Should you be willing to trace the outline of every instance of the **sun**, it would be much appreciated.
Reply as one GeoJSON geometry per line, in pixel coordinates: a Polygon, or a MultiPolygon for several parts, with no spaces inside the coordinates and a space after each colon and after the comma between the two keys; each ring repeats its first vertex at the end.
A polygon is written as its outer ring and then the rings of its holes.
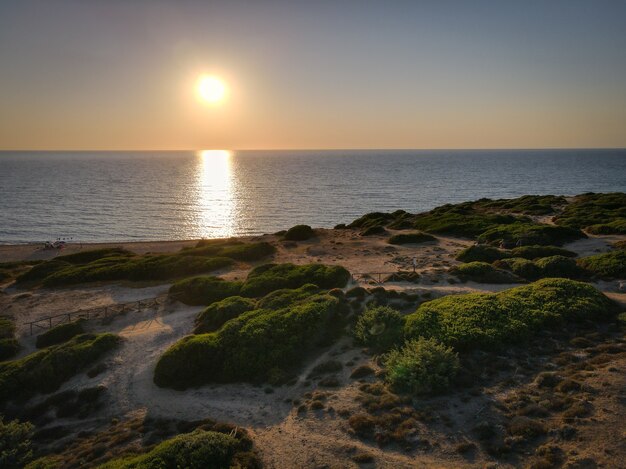
{"type": "Polygon", "coordinates": [[[198,78],[196,86],[196,90],[199,98],[204,101],[210,103],[218,103],[224,100],[227,94],[227,88],[224,82],[217,77],[208,75],[203,75],[198,78]]]}

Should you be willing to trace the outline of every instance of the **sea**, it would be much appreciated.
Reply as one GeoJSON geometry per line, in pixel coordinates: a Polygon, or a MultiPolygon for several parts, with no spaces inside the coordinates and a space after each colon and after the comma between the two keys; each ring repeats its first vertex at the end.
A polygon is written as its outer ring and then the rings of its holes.
{"type": "Polygon", "coordinates": [[[0,244],[35,243],[64,239],[76,242],[107,242],[192,239],[252,235],[275,232],[301,223],[324,228],[349,222],[368,212],[403,209],[413,213],[426,211],[440,205],[484,198],[510,198],[528,194],[573,195],[586,192],[626,192],[626,149],[568,149],[564,150],[374,150],[240,151],[213,150],[165,152],[152,151],[138,152],[0,152],[0,244]]]}

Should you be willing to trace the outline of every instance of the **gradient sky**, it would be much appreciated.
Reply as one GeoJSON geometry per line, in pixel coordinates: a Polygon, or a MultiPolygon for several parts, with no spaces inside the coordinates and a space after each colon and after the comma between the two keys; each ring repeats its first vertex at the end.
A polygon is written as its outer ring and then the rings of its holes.
{"type": "Polygon", "coordinates": [[[593,0],[387,1],[245,1],[0,0],[0,149],[389,148],[481,148],[626,147],[626,1],[593,0]],[[197,101],[193,85],[201,73],[217,74],[229,83],[229,100],[211,108],[197,101]]]}

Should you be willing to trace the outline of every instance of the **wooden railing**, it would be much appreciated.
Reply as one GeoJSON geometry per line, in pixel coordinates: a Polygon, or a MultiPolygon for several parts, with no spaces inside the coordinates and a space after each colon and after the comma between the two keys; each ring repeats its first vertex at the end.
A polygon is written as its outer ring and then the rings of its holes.
{"type": "Polygon", "coordinates": [[[165,303],[167,299],[167,295],[163,295],[158,297],[143,299],[126,303],[117,303],[86,309],[44,317],[34,321],[24,323],[25,326],[29,327],[31,336],[38,330],[46,330],[61,324],[70,323],[82,319],[87,320],[108,318],[128,312],[138,312],[142,310],[159,306],[165,303]]]}

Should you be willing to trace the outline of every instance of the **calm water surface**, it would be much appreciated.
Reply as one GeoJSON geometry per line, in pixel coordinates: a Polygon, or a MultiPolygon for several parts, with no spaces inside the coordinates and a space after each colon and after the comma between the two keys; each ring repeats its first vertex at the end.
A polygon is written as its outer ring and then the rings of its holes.
{"type": "Polygon", "coordinates": [[[0,152],[0,243],[37,242],[64,237],[85,241],[165,240],[269,233],[301,223],[323,228],[350,221],[367,212],[403,209],[412,212],[424,211],[445,203],[483,198],[505,198],[528,194],[557,194],[570,195],[590,191],[597,192],[626,191],[626,150],[528,150],[524,151],[286,151],[124,152],[0,152]]]}

